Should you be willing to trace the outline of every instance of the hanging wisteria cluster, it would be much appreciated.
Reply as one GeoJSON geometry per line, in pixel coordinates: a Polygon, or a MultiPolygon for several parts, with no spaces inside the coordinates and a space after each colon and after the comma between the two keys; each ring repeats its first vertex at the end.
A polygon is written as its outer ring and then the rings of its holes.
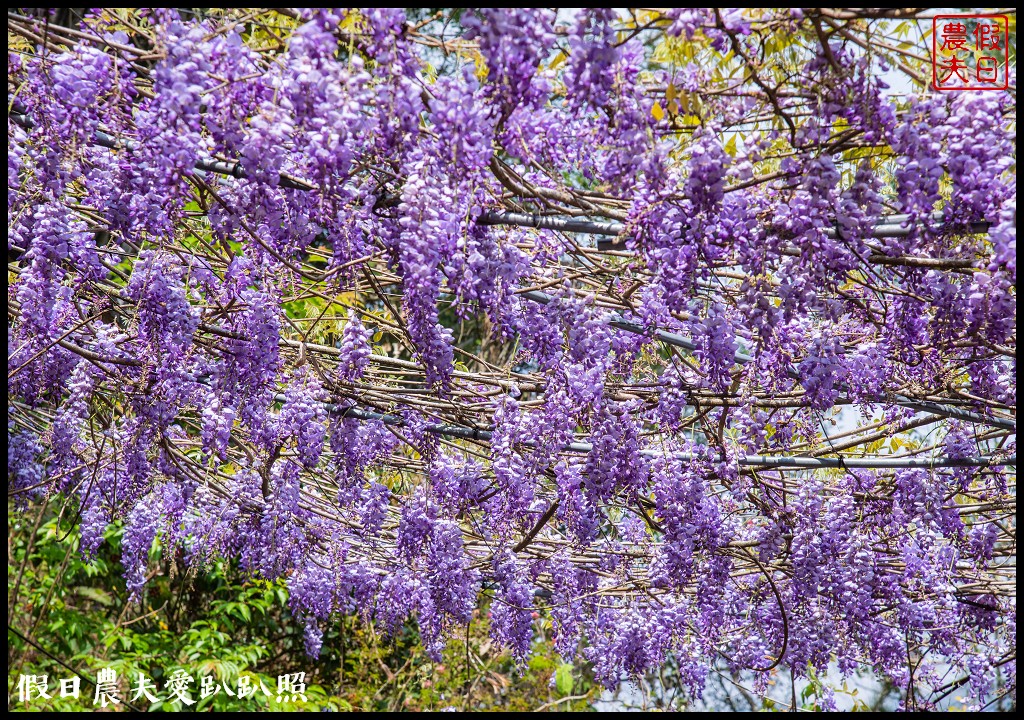
{"type": "Polygon", "coordinates": [[[285,578],[311,655],[320,653],[323,624],[336,613],[358,614],[388,633],[412,617],[435,658],[486,595],[493,637],[525,663],[536,623],[549,621],[560,654],[586,660],[607,687],[670,663],[694,697],[719,662],[765,689],[776,671],[873,670],[906,690],[907,707],[922,707],[957,690],[983,705],[997,671],[1015,689],[1015,106],[1012,92],[891,94],[880,76],[903,60],[883,41],[886,12],[682,9],[667,11],[490,9],[411,20],[399,9],[237,12],[197,18],[170,11],[95,11],[76,29],[9,12],[9,244],[8,415],[9,495],[18,505],[59,497],[79,514],[85,554],[95,553],[110,522],[124,522],[124,578],[134,598],[144,594],[149,550],[155,539],[197,565],[225,556],[260,578],[285,578]]]}

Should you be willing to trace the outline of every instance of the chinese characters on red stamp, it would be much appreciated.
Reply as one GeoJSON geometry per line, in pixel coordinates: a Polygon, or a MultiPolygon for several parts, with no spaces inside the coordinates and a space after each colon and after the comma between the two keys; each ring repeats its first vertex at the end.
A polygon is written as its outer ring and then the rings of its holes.
{"type": "Polygon", "coordinates": [[[1007,89],[1009,85],[1009,19],[1002,15],[964,14],[960,15],[938,15],[933,18],[932,43],[933,86],[937,90],[990,90],[1007,89]]]}

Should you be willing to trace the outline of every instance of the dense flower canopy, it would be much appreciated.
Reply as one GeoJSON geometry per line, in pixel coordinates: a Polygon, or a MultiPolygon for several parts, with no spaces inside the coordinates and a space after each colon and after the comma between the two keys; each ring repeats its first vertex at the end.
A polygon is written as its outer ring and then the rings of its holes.
{"type": "Polygon", "coordinates": [[[551,620],[559,653],[588,660],[607,687],[672,662],[687,690],[699,696],[709,667],[722,660],[763,687],[776,670],[873,669],[909,691],[908,707],[936,701],[958,687],[982,704],[997,668],[1015,682],[1015,104],[1011,92],[928,93],[910,59],[880,38],[904,13],[777,10],[470,10],[453,19],[382,10],[228,12],[199,18],[170,11],[96,11],[74,30],[34,17],[9,14],[9,200],[9,492],[21,503],[58,497],[80,516],[84,553],[94,553],[109,522],[125,522],[124,579],[136,598],[145,592],[148,552],[155,539],[198,566],[223,555],[261,578],[286,578],[311,656],[320,653],[321,623],[336,613],[357,613],[391,631],[413,616],[429,649],[437,654],[487,594],[494,638],[526,661],[537,611],[551,620]],[[896,93],[881,79],[896,76],[912,91],[896,93]]]}

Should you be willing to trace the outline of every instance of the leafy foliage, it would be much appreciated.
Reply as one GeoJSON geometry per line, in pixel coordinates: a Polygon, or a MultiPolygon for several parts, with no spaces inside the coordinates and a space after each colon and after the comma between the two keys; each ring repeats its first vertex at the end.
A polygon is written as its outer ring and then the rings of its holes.
{"type": "Polygon", "coordinates": [[[143,710],[360,710],[364,711],[437,710],[446,707],[524,711],[573,695],[560,709],[585,709],[599,688],[570,666],[545,659],[552,653],[550,643],[538,635],[530,663],[522,668],[488,638],[487,605],[477,610],[461,641],[451,643],[439,664],[427,656],[411,621],[389,638],[352,617],[338,618],[326,628],[322,655],[315,662],[305,655],[302,626],[290,612],[286,584],[250,580],[224,560],[204,568],[186,569],[181,557],[167,558],[154,546],[146,602],[139,607],[129,603],[122,581],[118,550],[123,528],[110,526],[102,548],[91,562],[82,560],[80,538],[66,519],[62,522],[51,509],[41,511],[37,528],[9,520],[9,593],[10,610],[8,690],[12,709],[67,711],[92,710],[94,689],[88,683],[104,667],[118,672],[120,697],[143,710]],[[242,700],[221,692],[199,700],[199,677],[207,675],[235,690],[242,674],[275,693],[268,697],[261,692],[242,700]],[[165,702],[164,686],[171,673],[181,667],[196,678],[190,695],[198,704],[187,708],[179,701],[165,702]],[[278,675],[305,671],[306,701],[276,702],[278,675]],[[28,703],[17,703],[19,675],[48,675],[51,700],[34,698],[28,703]],[[130,699],[139,672],[156,683],[158,703],[130,699]],[[80,699],[58,697],[57,680],[77,674],[82,678],[80,699]],[[23,640],[29,636],[40,649],[23,640]]]}

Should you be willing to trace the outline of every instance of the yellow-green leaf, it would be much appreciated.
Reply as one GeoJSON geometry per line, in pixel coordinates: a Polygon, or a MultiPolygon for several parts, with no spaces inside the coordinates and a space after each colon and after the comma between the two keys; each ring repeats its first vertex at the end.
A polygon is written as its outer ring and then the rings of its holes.
{"type": "Polygon", "coordinates": [[[574,682],[572,674],[573,666],[567,663],[563,663],[558,666],[555,675],[555,687],[558,693],[562,696],[568,696],[572,691],[574,682]]]}

